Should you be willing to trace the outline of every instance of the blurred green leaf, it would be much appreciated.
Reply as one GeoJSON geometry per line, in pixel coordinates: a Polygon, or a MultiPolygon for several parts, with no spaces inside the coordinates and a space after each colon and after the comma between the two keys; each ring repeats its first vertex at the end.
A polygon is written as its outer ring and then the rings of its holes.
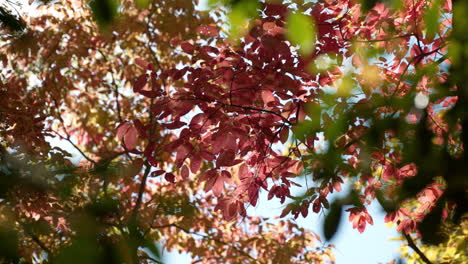
{"type": "Polygon", "coordinates": [[[373,7],[379,3],[386,2],[388,2],[385,0],[360,0],[361,4],[361,9],[363,12],[367,12],[373,8],[373,7]]]}
{"type": "Polygon", "coordinates": [[[376,190],[376,197],[378,201],[381,206],[387,213],[391,212],[395,212],[397,209],[397,205],[392,201],[385,198],[384,192],[380,190],[376,190]]]}
{"type": "Polygon", "coordinates": [[[436,1],[432,1],[432,6],[428,9],[426,11],[424,15],[424,20],[426,24],[426,33],[428,38],[433,39],[438,30],[439,26],[439,15],[441,8],[441,1],[439,0],[434,0],[436,1]]]}
{"type": "Polygon", "coordinates": [[[332,120],[327,113],[326,113],[321,116],[326,124],[324,124],[325,129],[324,134],[325,132],[325,138],[331,142],[329,143],[334,143],[337,138],[345,133],[348,126],[349,119],[347,115],[346,114],[340,115],[339,114],[338,119],[332,120]]]}
{"type": "Polygon", "coordinates": [[[153,256],[154,259],[155,257],[157,261],[160,261],[157,263],[162,263],[161,259],[161,255],[160,248],[156,245],[154,241],[146,239],[144,242],[144,245],[153,256]]]}
{"type": "Polygon", "coordinates": [[[91,9],[94,18],[99,25],[105,27],[111,23],[114,19],[116,17],[118,9],[120,2],[119,0],[90,0],[89,5],[91,9]]]}
{"type": "Polygon", "coordinates": [[[322,108],[320,104],[310,102],[312,103],[307,103],[305,106],[305,111],[308,117],[309,116],[311,118],[313,125],[313,126],[315,129],[319,129],[320,128],[321,118],[321,114],[322,108]]]}
{"type": "Polygon", "coordinates": [[[149,6],[150,0],[135,0],[136,4],[137,7],[140,8],[147,8],[149,6]]]}
{"type": "Polygon", "coordinates": [[[337,231],[340,223],[342,211],[342,206],[340,202],[341,201],[336,200],[331,204],[330,209],[325,219],[323,228],[324,230],[324,235],[326,239],[327,240],[331,240],[337,231]]]}
{"type": "Polygon", "coordinates": [[[18,235],[16,231],[11,227],[7,228],[1,227],[0,230],[0,262],[3,263],[17,263],[18,259],[18,235]]]}
{"type": "Polygon", "coordinates": [[[249,28],[249,22],[258,15],[258,10],[259,6],[257,1],[249,0],[244,0],[240,1],[232,1],[231,5],[231,9],[228,15],[230,27],[229,38],[236,43],[245,35],[249,28]]]}
{"type": "Polygon", "coordinates": [[[314,119],[314,121],[306,120],[292,127],[292,130],[294,134],[294,137],[302,141],[303,140],[304,140],[306,136],[311,134],[317,132],[318,128],[319,128],[317,123],[316,120],[318,119],[314,119]]]}
{"type": "Polygon", "coordinates": [[[443,234],[441,230],[442,217],[443,205],[446,204],[439,199],[437,202],[436,206],[432,209],[430,213],[426,215],[422,221],[418,224],[418,228],[421,233],[423,242],[434,245],[437,245],[443,242],[447,239],[447,236],[443,234]]]}
{"type": "Polygon", "coordinates": [[[403,7],[402,1],[400,0],[390,0],[391,7],[393,7],[395,9],[399,9],[403,7]]]}
{"type": "Polygon", "coordinates": [[[299,45],[299,52],[304,55],[310,55],[314,49],[316,38],[316,31],[315,24],[311,17],[300,13],[292,13],[288,15],[286,24],[287,36],[288,40],[294,45],[299,45]]]}

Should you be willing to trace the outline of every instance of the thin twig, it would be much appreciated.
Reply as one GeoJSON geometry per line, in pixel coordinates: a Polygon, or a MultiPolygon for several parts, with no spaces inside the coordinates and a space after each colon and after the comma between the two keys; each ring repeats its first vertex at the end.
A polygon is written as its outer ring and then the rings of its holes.
{"type": "MultiPolygon", "coordinates": [[[[121,107],[119,101],[120,94],[118,86],[115,80],[113,68],[109,66],[109,71],[111,75],[113,89],[116,102],[115,101],[115,106],[116,108],[119,121],[121,124],[123,121],[123,120],[121,112],[121,107]]],[[[110,61],[106,54],[99,49],[96,49],[101,55],[108,64],[110,61]]]]}
{"type": "Polygon", "coordinates": [[[149,165],[146,161],[145,166],[146,166],[145,169],[140,186],[137,198],[137,200],[133,209],[132,216],[132,218],[136,218],[139,208],[141,205],[144,192],[146,187],[147,179],[151,170],[151,165],[149,165]]]}
{"type": "Polygon", "coordinates": [[[65,137],[61,135],[56,131],[53,131],[54,133],[62,139],[65,140],[71,144],[82,156],[83,157],[87,160],[95,165],[97,165],[97,162],[92,159],[85,154],[70,138],[70,136],[68,135],[65,137]]]}
{"type": "Polygon", "coordinates": [[[432,263],[425,255],[416,245],[410,235],[403,232],[403,234],[405,237],[408,243],[408,246],[414,250],[420,257],[424,262],[428,264],[432,264],[432,263]]]}

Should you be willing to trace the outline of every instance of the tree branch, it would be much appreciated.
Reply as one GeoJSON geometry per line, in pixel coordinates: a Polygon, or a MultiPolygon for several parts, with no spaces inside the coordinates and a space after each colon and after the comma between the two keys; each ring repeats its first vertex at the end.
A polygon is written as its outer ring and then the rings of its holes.
{"type": "Polygon", "coordinates": [[[417,246],[414,242],[410,235],[403,232],[403,234],[405,237],[408,243],[408,246],[416,252],[424,262],[428,264],[432,264],[432,263],[425,255],[417,246]]]}
{"type": "Polygon", "coordinates": [[[84,158],[95,165],[97,165],[97,162],[93,160],[84,153],[75,143],[71,140],[69,135],[68,134],[66,138],[58,133],[59,132],[53,131],[58,136],[62,139],[63,139],[70,143],[84,158]]]}
{"type": "Polygon", "coordinates": [[[145,169],[140,186],[137,198],[137,200],[133,209],[132,216],[133,219],[136,219],[137,214],[142,202],[144,191],[146,187],[147,179],[149,175],[149,173],[151,169],[151,165],[149,165],[146,161],[145,166],[146,164],[145,169]]]}

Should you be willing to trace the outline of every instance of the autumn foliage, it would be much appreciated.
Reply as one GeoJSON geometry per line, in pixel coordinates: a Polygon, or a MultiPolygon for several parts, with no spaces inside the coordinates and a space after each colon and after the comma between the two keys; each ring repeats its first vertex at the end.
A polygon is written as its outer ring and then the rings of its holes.
{"type": "Polygon", "coordinates": [[[461,13],[454,13],[451,0],[377,2],[373,1],[327,0],[305,3],[301,1],[214,1],[208,13],[195,1],[75,0],[35,5],[37,12],[22,15],[26,28],[18,30],[2,20],[0,108],[0,239],[9,241],[0,247],[1,257],[10,262],[161,263],[159,246],[189,253],[195,263],[334,263],[332,247],[313,232],[298,226],[293,219],[325,211],[324,232],[326,241],[334,236],[342,214],[347,214],[353,227],[362,233],[374,221],[366,208],[375,201],[387,211],[385,221],[395,224],[402,237],[423,261],[463,263],[459,238],[465,234],[467,156],[463,154],[468,141],[468,117],[464,109],[467,86],[462,77],[467,76],[462,61],[466,41],[463,16],[468,14],[468,5],[457,3],[461,13]],[[259,203],[260,192],[284,205],[283,213],[274,219],[251,216],[247,211],[259,203]],[[455,254],[425,256],[421,247],[453,246],[455,254]],[[330,195],[347,189],[343,199],[335,199],[330,195]]]}

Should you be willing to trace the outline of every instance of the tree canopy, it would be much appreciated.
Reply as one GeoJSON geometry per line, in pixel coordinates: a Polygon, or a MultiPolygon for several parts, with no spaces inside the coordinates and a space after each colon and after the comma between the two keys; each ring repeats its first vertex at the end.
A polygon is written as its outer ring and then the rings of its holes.
{"type": "Polygon", "coordinates": [[[386,212],[385,222],[392,223],[409,246],[402,249],[406,261],[430,263],[466,263],[468,155],[463,152],[468,145],[467,70],[464,65],[468,41],[468,4],[462,1],[440,0],[425,1],[415,0],[374,1],[370,0],[269,1],[123,0],[60,0],[56,1],[31,1],[34,12],[17,13],[12,0],[0,8],[0,121],[0,241],[0,258],[9,263],[161,263],[160,246],[189,253],[195,263],[334,263],[333,245],[327,242],[336,234],[343,213],[359,233],[374,222],[366,207],[377,202],[386,212]],[[261,191],[285,206],[276,219],[248,215],[247,208],[257,205],[261,191]],[[298,225],[293,219],[324,211],[324,238],[298,225]],[[346,192],[342,199],[332,199],[331,193],[346,192]]]}

